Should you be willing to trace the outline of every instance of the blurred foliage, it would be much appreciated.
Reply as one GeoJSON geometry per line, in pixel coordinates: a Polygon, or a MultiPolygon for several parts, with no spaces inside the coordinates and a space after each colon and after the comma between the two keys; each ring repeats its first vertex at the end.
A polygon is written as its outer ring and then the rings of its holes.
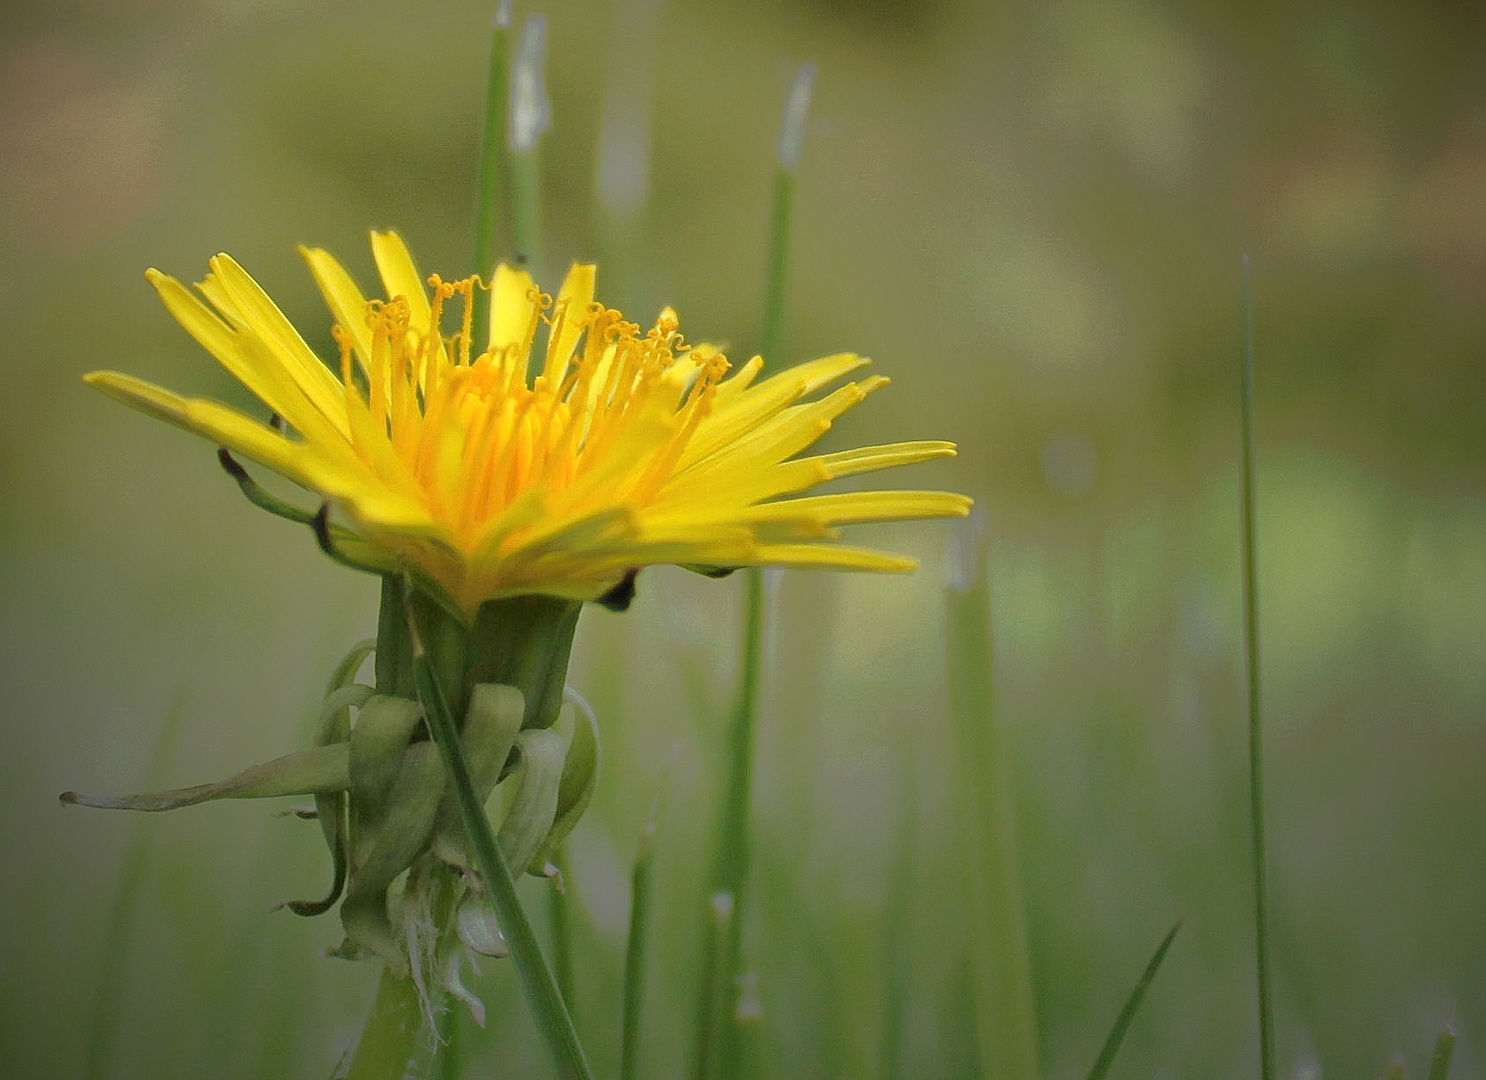
{"type": "MultiPolygon", "coordinates": [[[[800,184],[784,362],[842,348],[871,353],[897,385],[845,419],[833,445],[927,437],[958,439],[962,458],[921,467],[913,483],[969,490],[990,509],[1000,712],[1008,726],[1047,1076],[1082,1076],[1159,933],[1188,920],[1110,1075],[1238,1077],[1255,1073],[1237,597],[1238,254],[1253,254],[1258,352],[1259,515],[1280,1062],[1286,1075],[1376,1076],[1395,1052],[1420,1076],[1442,1021],[1457,1020],[1456,1077],[1481,1075],[1486,1024],[1486,728],[1486,469],[1486,35],[1480,8],[1463,3],[1189,4],[1152,0],[699,2],[549,3],[554,128],[545,143],[548,280],[572,257],[601,258],[600,293],[643,315],[674,303],[689,334],[750,348],[758,329],[774,132],[795,65],[821,62],[800,184]]],[[[199,277],[211,252],[231,250],[328,354],[328,321],[293,245],[324,244],[369,278],[365,230],[395,224],[430,270],[467,269],[488,4],[268,0],[62,0],[0,8],[0,323],[11,403],[0,433],[0,575],[7,744],[0,768],[7,865],[0,887],[0,1059],[14,1078],[72,1076],[79,1066],[112,894],[133,821],[56,807],[59,790],[134,790],[176,695],[187,711],[173,783],[198,782],[295,747],[333,657],[373,627],[376,587],[320,560],[308,534],[250,510],[203,447],[87,393],[77,376],[101,365],[247,404],[150,296],[143,267],[199,277]]],[[[908,527],[862,533],[926,561],[909,580],[787,575],[778,586],[758,772],[758,917],[748,936],[765,1013],[764,1075],[873,1076],[888,979],[902,991],[906,1076],[971,1076],[952,820],[941,644],[943,533],[908,527]],[[908,968],[886,970],[884,906],[902,790],[916,791],[919,836],[908,968]]],[[[148,821],[152,851],[116,1038],[116,1077],[322,1075],[353,1037],[373,985],[370,969],[318,958],[336,927],[267,910],[323,878],[312,827],[224,804],[148,821]]],[[[582,907],[578,1021],[604,1071],[616,1060],[627,863],[655,792],[668,792],[660,832],[646,1073],[675,1076],[690,1045],[699,870],[715,795],[715,754],[735,667],[738,584],[647,572],[633,612],[586,614],[573,679],[601,711],[608,769],[572,850],[582,907]]],[[[546,1068],[508,969],[485,977],[494,1026],[465,1045],[509,1054],[506,1076],[546,1068]]]]}

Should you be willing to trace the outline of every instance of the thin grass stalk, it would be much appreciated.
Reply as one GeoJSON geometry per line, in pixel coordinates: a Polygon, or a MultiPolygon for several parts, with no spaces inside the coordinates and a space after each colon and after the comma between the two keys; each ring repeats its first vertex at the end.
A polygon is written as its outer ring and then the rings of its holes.
{"type": "Polygon", "coordinates": [[[1039,1046],[1015,827],[1006,766],[994,704],[993,645],[989,576],[981,538],[985,518],[977,513],[960,527],[946,595],[950,703],[960,763],[955,776],[963,833],[974,1025],[982,1075],[1000,1080],[1038,1080],[1039,1046]]]}
{"type": "Polygon", "coordinates": [[[906,973],[911,970],[914,954],[911,943],[914,885],[918,880],[915,857],[918,845],[917,803],[918,795],[917,762],[911,751],[912,742],[906,735],[899,742],[902,768],[897,817],[898,826],[888,889],[884,951],[886,972],[879,1071],[880,1080],[899,1080],[903,1075],[902,1047],[908,996],[906,973]]]}
{"type": "Polygon", "coordinates": [[[734,1027],[738,986],[729,962],[729,951],[736,938],[735,895],[726,891],[717,891],[709,896],[703,960],[703,979],[699,994],[700,1014],[695,1076],[700,1080],[715,1080],[723,1075],[724,1061],[730,1052],[727,1029],[734,1027]]]}
{"type": "Polygon", "coordinates": [[[490,824],[471,778],[469,768],[443,685],[422,639],[409,593],[404,594],[404,607],[412,649],[412,665],[428,728],[448,771],[455,800],[473,852],[538,1027],[564,1080],[592,1080],[592,1073],[555,978],[519,898],[512,875],[496,843],[490,824]]]}
{"type": "Polygon", "coordinates": [[[550,111],[544,80],[546,53],[546,21],[544,16],[535,13],[526,20],[511,76],[509,137],[512,238],[516,261],[542,270],[540,138],[550,123],[550,111]]]}
{"type": "MultiPolygon", "coordinates": [[[[509,67],[508,63],[511,11],[511,0],[502,0],[492,21],[486,100],[478,177],[476,208],[475,272],[486,282],[490,281],[499,256],[499,234],[504,216],[501,195],[509,183],[504,155],[508,111],[509,67]]],[[[477,289],[474,295],[474,326],[488,326],[491,297],[487,290],[477,289]]]]}
{"type": "Polygon", "coordinates": [[[762,573],[755,569],[746,572],[746,609],[739,694],[729,735],[727,754],[728,783],[715,848],[715,864],[708,896],[708,919],[704,942],[703,982],[699,998],[698,1040],[695,1076],[700,1080],[736,1075],[729,1071],[737,1062],[731,1046],[736,1019],[738,989],[737,976],[741,945],[739,907],[749,872],[750,856],[748,825],[761,664],[765,598],[762,573]]]}
{"type": "Polygon", "coordinates": [[[1137,983],[1131,992],[1088,1075],[1088,1080],[1103,1080],[1110,1067],[1137,1012],[1167,953],[1185,920],[1179,919],[1158,946],[1137,983]]]}
{"type": "MultiPolygon", "coordinates": [[[[728,745],[726,798],[716,845],[716,866],[710,890],[702,989],[699,999],[696,1080],[737,1080],[744,1067],[738,1028],[742,911],[750,863],[749,812],[766,593],[761,569],[746,570],[746,606],[739,694],[728,745]]],[[[816,66],[812,63],[802,66],[792,86],[781,131],[771,222],[760,354],[777,360],[781,340],[794,189],[816,66]]]]}
{"type": "Polygon", "coordinates": [[[649,912],[651,899],[650,879],[656,821],[653,813],[640,837],[631,877],[631,908],[624,965],[619,1080],[638,1080],[639,1045],[642,1028],[649,912]]]}
{"type": "Polygon", "coordinates": [[[817,67],[812,61],[800,68],[793,83],[787,104],[778,151],[771,216],[770,240],[766,278],[765,306],[760,347],[761,354],[767,361],[778,362],[782,339],[788,260],[792,224],[795,182],[803,146],[804,134],[817,67]]]}
{"type": "Polygon", "coordinates": [[[1262,1080],[1275,1080],[1276,1075],[1271,978],[1269,965],[1267,885],[1263,783],[1263,733],[1261,708],[1255,508],[1256,500],[1254,477],[1255,445],[1253,426],[1254,375],[1254,344],[1251,269],[1248,255],[1242,261],[1243,293],[1243,356],[1241,394],[1242,465],[1241,526],[1242,536],[1242,578],[1247,684],[1251,847],[1254,896],[1257,995],[1262,1080]]]}
{"type": "MultiPolygon", "coordinates": [[[[89,1026],[82,1076],[85,1080],[99,1080],[109,1072],[109,1060],[120,1004],[126,997],[123,982],[135,929],[140,897],[149,862],[154,823],[142,817],[132,822],[128,849],[120,871],[109,919],[99,971],[99,981],[89,1026]]],[[[174,759],[184,714],[185,693],[183,689],[177,691],[167,712],[152,754],[144,790],[164,788],[174,759]]]]}
{"type": "Polygon", "coordinates": [[[1457,1036],[1451,1026],[1447,1025],[1439,1033],[1432,1056],[1429,1074],[1429,1080],[1448,1080],[1449,1069],[1457,1036]]]}

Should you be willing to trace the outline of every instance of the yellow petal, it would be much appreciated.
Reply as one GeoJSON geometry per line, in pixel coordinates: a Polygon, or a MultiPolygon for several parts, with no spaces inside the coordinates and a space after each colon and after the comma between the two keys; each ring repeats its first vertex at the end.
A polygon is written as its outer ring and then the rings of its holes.
{"type": "Polygon", "coordinates": [[[939,517],[965,517],[973,501],[961,494],[939,491],[914,491],[875,490],[860,492],[826,494],[753,506],[739,514],[740,520],[759,522],[785,521],[793,519],[811,519],[829,525],[939,517]]]}
{"type": "Polygon", "coordinates": [[[496,268],[492,289],[488,346],[492,351],[523,345],[532,319],[532,305],[530,295],[535,288],[534,280],[526,270],[513,268],[503,263],[496,268]]]}
{"type": "Polygon", "coordinates": [[[336,259],[323,249],[300,246],[299,251],[304,258],[334,318],[350,336],[363,371],[367,370],[372,348],[372,336],[366,320],[366,299],[352,277],[336,259]]]}
{"type": "Polygon", "coordinates": [[[780,565],[788,567],[834,569],[901,573],[910,572],[918,567],[917,560],[874,550],[834,544],[765,544],[757,548],[754,558],[743,565],[780,565]]]}
{"type": "Polygon", "coordinates": [[[307,399],[301,388],[280,364],[264,361],[263,351],[252,347],[253,339],[232,328],[175,278],[152,269],[146,275],[167,308],[187,332],[214,356],[218,362],[271,409],[299,431],[323,436],[337,433],[338,429],[307,399]]]}
{"type": "Polygon", "coordinates": [[[558,295],[555,311],[560,321],[553,329],[553,339],[550,344],[543,372],[550,386],[559,386],[567,371],[568,363],[586,323],[588,307],[594,300],[596,268],[594,264],[574,263],[571,268],[558,295]]]}
{"type": "Polygon", "coordinates": [[[271,346],[282,365],[311,404],[345,436],[343,397],[340,383],[308,346],[289,321],[253,278],[229,256],[223,254],[210,261],[212,269],[218,275],[221,285],[252,332],[271,346]]]}

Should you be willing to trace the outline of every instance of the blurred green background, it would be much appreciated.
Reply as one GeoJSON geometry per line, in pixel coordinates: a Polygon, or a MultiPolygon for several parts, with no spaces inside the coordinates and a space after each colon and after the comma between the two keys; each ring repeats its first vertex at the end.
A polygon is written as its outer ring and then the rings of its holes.
{"type": "MultiPolygon", "coordinates": [[[[1237,533],[1239,254],[1254,257],[1259,509],[1279,1058],[1285,1077],[1375,1077],[1396,1053],[1418,1074],[1442,1022],[1461,1030],[1453,1077],[1482,1077],[1486,1026],[1486,426],[1486,9],[1467,3],[1180,4],[1155,0],[549,1],[550,37],[543,276],[575,258],[600,258],[600,295],[644,321],[671,302],[692,338],[757,343],[775,134],[795,66],[821,64],[796,204],[784,363],[846,348],[872,355],[895,385],[840,422],[828,447],[916,438],[955,438],[962,455],[883,482],[969,491],[989,511],[1000,706],[1011,754],[1046,1076],[1082,1077],[1151,948],[1179,914],[1188,920],[1111,1075],[1154,1078],[1255,1076],[1237,533]]],[[[140,272],[149,265],[195,281],[212,252],[231,251],[327,351],[329,322],[293,245],[323,244],[369,280],[368,227],[398,227],[428,269],[467,273],[489,3],[305,2],[301,0],[59,0],[0,12],[0,332],[8,405],[0,429],[0,583],[5,751],[0,756],[0,1072],[18,1079],[78,1076],[94,1012],[108,919],[131,844],[149,844],[112,1037],[111,1077],[324,1077],[359,1028],[375,971],[319,957],[339,927],[268,910],[276,900],[317,893],[327,874],[315,829],[254,804],[210,805],[151,820],[57,807],[58,791],[142,788],[168,715],[180,720],[165,780],[198,783],[299,746],[327,671],[347,644],[374,631],[376,585],[323,561],[305,532],[247,507],[203,444],[91,394],[77,376],[107,366],[246,405],[246,399],[158,306],[140,272]]],[[[875,1077],[888,982],[906,995],[905,1076],[972,1076],[942,654],[946,528],[927,525],[864,530],[859,538],[922,557],[923,571],[904,579],[795,574],[776,577],[756,794],[759,860],[748,945],[766,1018],[762,1076],[875,1077]],[[886,942],[884,908],[910,773],[917,830],[908,949],[886,942]]],[[[628,865],[652,800],[663,791],[647,1076],[683,1075],[722,722],[733,686],[741,588],[666,569],[645,573],[633,611],[585,615],[571,679],[600,709],[607,771],[572,845],[580,906],[579,1024],[602,1072],[613,1073],[628,865]]],[[[473,1076],[544,1075],[547,1066],[507,967],[491,964],[482,987],[495,1015],[473,1076]]]]}

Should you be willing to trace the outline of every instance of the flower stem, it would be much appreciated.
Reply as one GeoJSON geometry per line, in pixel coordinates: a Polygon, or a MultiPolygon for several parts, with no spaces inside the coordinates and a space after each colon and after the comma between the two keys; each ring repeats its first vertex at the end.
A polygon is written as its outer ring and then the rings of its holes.
{"type": "Polygon", "coordinates": [[[1271,979],[1268,961],[1268,925],[1263,782],[1263,735],[1260,688],[1254,469],[1255,445],[1253,426],[1254,354],[1251,274],[1248,255],[1243,256],[1243,288],[1244,336],[1241,400],[1242,466],[1241,523],[1242,539],[1242,577],[1248,708],[1250,815],[1254,899],[1257,984],[1262,1080],[1274,1080],[1276,1074],[1271,979]]]}
{"type": "Polygon", "coordinates": [[[415,679],[430,733],[442,756],[452,784],[455,801],[483,879],[539,1029],[550,1050],[563,1080],[591,1080],[592,1074],[558,986],[518,896],[512,875],[497,845],[474,784],[447,697],[421,634],[410,587],[404,597],[415,679]]]}
{"type": "MultiPolygon", "coordinates": [[[[502,0],[492,23],[487,85],[487,93],[478,180],[476,213],[475,271],[486,283],[490,281],[497,258],[497,235],[502,218],[500,198],[507,165],[503,157],[508,107],[507,98],[509,85],[508,62],[510,15],[510,0],[502,0]]],[[[474,295],[474,326],[482,329],[489,324],[490,292],[479,288],[474,295]]]]}
{"type": "Polygon", "coordinates": [[[956,777],[959,812],[965,824],[961,842],[965,844],[974,1022],[983,1075],[1009,1080],[1036,1080],[1039,1074],[1038,1034],[1023,906],[1017,846],[1006,764],[995,713],[992,670],[993,638],[987,565],[980,536],[984,518],[977,515],[961,523],[947,596],[950,700],[960,765],[956,777]]]}
{"type": "Polygon", "coordinates": [[[417,1049],[417,1042],[424,1020],[416,988],[411,978],[400,978],[384,967],[377,993],[345,1080],[402,1080],[417,1049]]]}

